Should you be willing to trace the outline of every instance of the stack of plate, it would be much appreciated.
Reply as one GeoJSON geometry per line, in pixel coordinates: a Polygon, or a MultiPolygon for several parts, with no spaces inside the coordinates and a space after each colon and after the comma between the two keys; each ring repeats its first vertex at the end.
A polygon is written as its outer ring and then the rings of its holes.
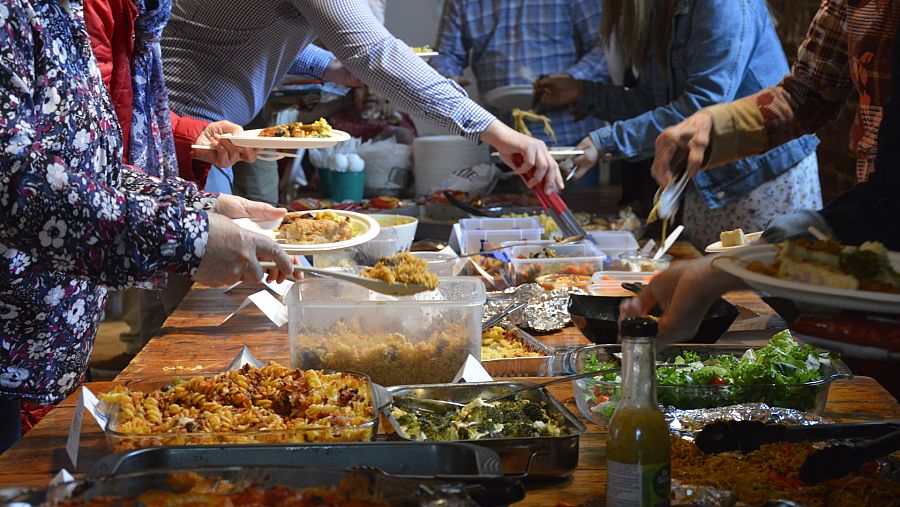
{"type": "Polygon", "coordinates": [[[477,145],[459,136],[447,135],[445,136],[430,136],[420,137],[415,140],[413,146],[415,189],[416,195],[425,195],[436,190],[440,190],[439,185],[454,170],[469,168],[478,164],[489,161],[489,149],[487,145],[477,145]]]}

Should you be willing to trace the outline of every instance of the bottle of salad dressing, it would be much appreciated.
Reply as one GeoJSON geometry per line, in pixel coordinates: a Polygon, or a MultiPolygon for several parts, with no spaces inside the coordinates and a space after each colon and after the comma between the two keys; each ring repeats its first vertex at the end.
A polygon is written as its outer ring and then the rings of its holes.
{"type": "Polygon", "coordinates": [[[654,338],[657,333],[657,323],[650,319],[626,319],[620,325],[623,355],[622,376],[622,398],[609,423],[607,449],[607,473],[606,496],[608,507],[635,507],[670,506],[670,441],[668,429],[663,416],[658,407],[655,385],[655,363],[654,338]]]}

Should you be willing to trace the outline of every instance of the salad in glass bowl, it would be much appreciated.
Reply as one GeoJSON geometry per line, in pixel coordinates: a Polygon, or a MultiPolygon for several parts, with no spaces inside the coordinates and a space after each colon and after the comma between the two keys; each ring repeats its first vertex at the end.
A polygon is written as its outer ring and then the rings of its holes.
{"type": "MultiPolygon", "coordinates": [[[[828,390],[832,381],[852,375],[836,354],[808,345],[802,345],[795,341],[789,331],[785,330],[773,336],[764,347],[755,348],[703,345],[674,346],[657,355],[657,398],[661,406],[682,409],[712,408],[746,403],[761,402],[773,407],[790,408],[818,414],[823,413],[828,390]]],[[[575,399],[581,413],[596,424],[606,425],[616,408],[620,397],[621,373],[616,372],[577,380],[574,384],[575,399]]],[[[597,345],[574,350],[566,360],[566,370],[576,373],[620,368],[617,356],[621,348],[617,345],[597,345]]]]}

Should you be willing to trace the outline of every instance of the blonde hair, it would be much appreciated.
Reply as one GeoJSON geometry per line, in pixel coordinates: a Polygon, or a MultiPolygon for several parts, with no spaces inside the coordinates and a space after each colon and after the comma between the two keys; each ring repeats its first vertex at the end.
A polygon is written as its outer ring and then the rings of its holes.
{"type": "Polygon", "coordinates": [[[609,47],[611,37],[615,34],[616,43],[626,63],[642,69],[647,62],[649,40],[652,33],[656,33],[654,52],[656,59],[664,71],[668,64],[668,49],[672,26],[671,14],[673,9],[673,0],[603,0],[600,36],[605,45],[609,47]]]}

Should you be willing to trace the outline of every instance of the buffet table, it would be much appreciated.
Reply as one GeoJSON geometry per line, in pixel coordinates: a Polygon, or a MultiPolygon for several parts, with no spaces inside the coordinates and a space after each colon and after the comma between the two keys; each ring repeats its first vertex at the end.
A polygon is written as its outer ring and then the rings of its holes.
{"type": "MultiPolygon", "coordinates": [[[[259,288],[239,287],[227,293],[214,289],[193,289],[167,321],[162,336],[152,340],[114,382],[102,382],[87,384],[95,392],[104,392],[117,382],[153,377],[222,372],[245,343],[259,359],[289,363],[287,328],[276,328],[255,308],[244,309],[223,325],[222,320],[233,311],[243,299],[259,288]]],[[[79,473],[86,473],[96,460],[108,453],[102,432],[88,415],[82,429],[78,468],[74,470],[66,454],[65,447],[77,397],[71,396],[50,413],[20,442],[0,457],[0,486],[44,486],[62,468],[79,473]]],[[[558,502],[575,505],[603,503],[605,478],[605,432],[599,426],[584,421],[588,431],[581,437],[579,467],[570,480],[529,484],[526,500],[517,505],[553,506],[558,502]]],[[[871,421],[900,418],[900,404],[872,378],[857,377],[851,380],[834,382],[830,392],[825,416],[840,421],[871,421]]],[[[770,327],[777,324],[777,316],[753,293],[735,293],[728,297],[732,302],[757,314],[756,318],[739,320],[734,328],[742,331],[730,333],[723,339],[729,343],[756,344],[764,342],[773,332],[770,327]]],[[[569,327],[558,333],[540,338],[551,346],[580,346],[588,343],[576,328],[569,327]]],[[[574,413],[578,413],[572,395],[572,387],[566,382],[548,389],[574,413]]]]}

